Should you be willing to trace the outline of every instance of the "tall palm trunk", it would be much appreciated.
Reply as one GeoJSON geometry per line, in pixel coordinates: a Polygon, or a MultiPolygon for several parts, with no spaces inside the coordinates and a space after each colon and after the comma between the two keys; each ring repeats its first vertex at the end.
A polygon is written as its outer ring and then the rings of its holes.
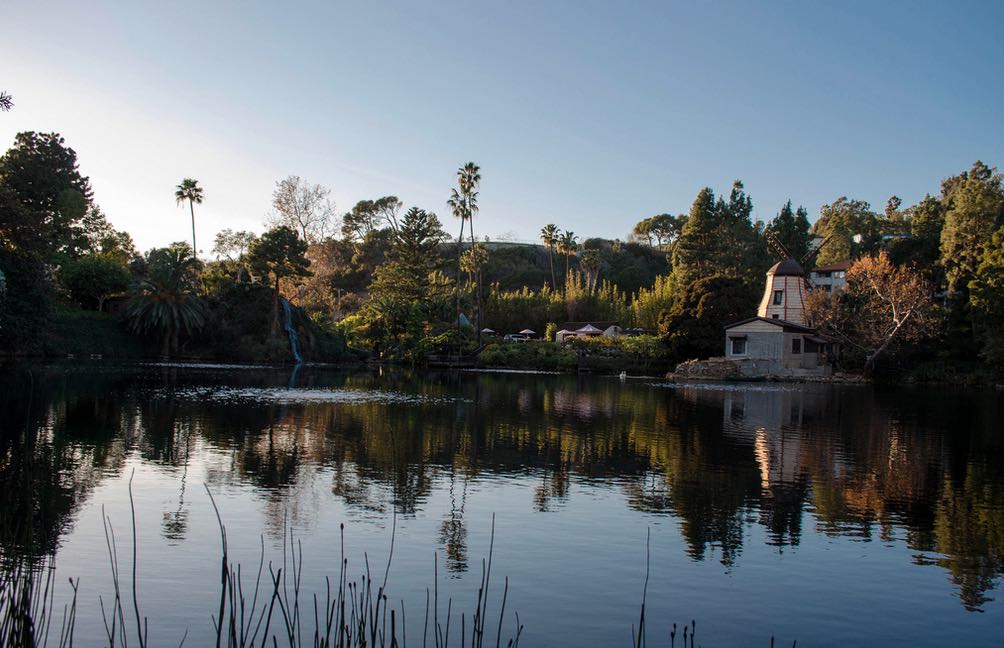
{"type": "Polygon", "coordinates": [[[555,271],[554,266],[553,251],[553,247],[550,245],[547,246],[548,252],[552,282],[552,289],[557,290],[555,271]]]}
{"type": "Polygon", "coordinates": [[[197,259],[197,252],[195,230],[194,214],[194,210],[193,201],[189,198],[190,208],[192,229],[193,247],[193,258],[197,259]]]}
{"type": "MultiPolygon", "coordinates": [[[[456,288],[456,325],[458,336],[458,345],[459,343],[459,335],[461,331],[461,325],[460,320],[461,312],[461,292],[460,285],[462,272],[462,249],[465,218],[461,217],[461,230],[457,242],[457,257],[458,261],[457,265],[456,288]]],[[[458,353],[459,355],[459,346],[458,353]]]]}

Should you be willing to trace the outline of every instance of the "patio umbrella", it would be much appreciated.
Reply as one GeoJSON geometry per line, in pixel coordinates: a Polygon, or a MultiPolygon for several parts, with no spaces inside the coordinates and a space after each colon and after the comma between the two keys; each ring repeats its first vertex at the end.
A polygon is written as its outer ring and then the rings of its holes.
{"type": "Polygon", "coordinates": [[[520,334],[529,336],[536,335],[536,334],[533,330],[527,329],[523,329],[520,333],[520,334]]]}

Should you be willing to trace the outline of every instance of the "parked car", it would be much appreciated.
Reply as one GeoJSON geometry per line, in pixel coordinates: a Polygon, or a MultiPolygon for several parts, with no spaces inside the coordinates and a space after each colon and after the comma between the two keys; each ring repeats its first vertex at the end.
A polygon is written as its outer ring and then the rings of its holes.
{"type": "Polygon", "coordinates": [[[529,337],[525,335],[517,333],[512,334],[506,334],[502,339],[507,342],[524,343],[528,341],[529,337]]]}

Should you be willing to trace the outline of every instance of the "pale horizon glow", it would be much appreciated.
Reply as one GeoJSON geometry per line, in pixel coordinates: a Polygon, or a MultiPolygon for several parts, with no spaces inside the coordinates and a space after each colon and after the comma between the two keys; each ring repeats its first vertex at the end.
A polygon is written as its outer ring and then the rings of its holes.
{"type": "Polygon", "coordinates": [[[81,171],[91,179],[96,200],[115,227],[131,232],[140,251],[191,237],[188,209],[175,204],[174,188],[185,176],[198,179],[206,201],[196,207],[198,248],[208,255],[214,234],[224,228],[262,231],[275,182],[291,174],[330,188],[340,214],[360,200],[388,195],[438,213],[449,233],[457,228],[445,205],[457,168],[469,160],[481,165],[483,181],[475,235],[535,240],[549,221],[585,237],[625,238],[638,220],[659,213],[685,213],[702,186],[726,195],[733,179],[743,179],[759,220],[771,219],[788,198],[816,217],[820,206],[843,196],[869,201],[877,212],[894,193],[908,206],[939,189],[941,179],[968,169],[974,160],[1004,166],[1004,89],[998,69],[1004,47],[996,32],[1004,21],[1003,3],[852,3],[832,8],[784,3],[630,4],[627,9],[612,3],[305,3],[292,10],[272,3],[38,3],[16,0],[5,5],[0,30],[6,47],[0,89],[12,94],[16,106],[0,116],[0,143],[5,151],[19,131],[59,132],[78,155],[81,171]]]}

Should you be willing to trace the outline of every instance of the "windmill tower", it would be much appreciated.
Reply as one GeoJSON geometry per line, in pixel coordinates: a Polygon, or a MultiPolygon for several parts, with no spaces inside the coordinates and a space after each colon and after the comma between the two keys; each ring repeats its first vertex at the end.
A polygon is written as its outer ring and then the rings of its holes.
{"type": "Polygon", "coordinates": [[[812,287],[802,266],[807,262],[811,262],[829,239],[824,240],[817,246],[797,261],[774,235],[768,232],[767,237],[768,245],[780,260],[767,271],[765,289],[757,313],[759,317],[786,321],[805,326],[805,301],[812,287]]]}

